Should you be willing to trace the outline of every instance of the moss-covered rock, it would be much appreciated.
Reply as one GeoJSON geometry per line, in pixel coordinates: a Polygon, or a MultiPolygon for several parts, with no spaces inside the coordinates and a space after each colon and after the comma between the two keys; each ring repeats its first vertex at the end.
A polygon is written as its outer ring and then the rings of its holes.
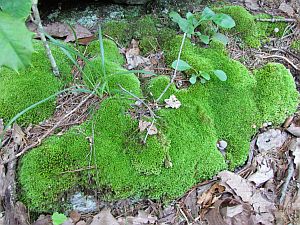
{"type": "MultiPolygon", "coordinates": [[[[19,172],[19,182],[22,188],[22,198],[33,211],[52,211],[57,210],[61,196],[70,189],[90,188],[99,188],[105,199],[111,199],[131,197],[136,198],[146,197],[153,198],[173,198],[181,195],[193,185],[198,182],[211,177],[221,170],[228,168],[227,159],[231,169],[244,163],[247,158],[250,138],[256,131],[252,125],[260,126],[266,120],[279,123],[288,115],[294,112],[298,102],[296,89],[290,74],[283,66],[276,64],[270,64],[257,71],[254,76],[240,63],[231,59],[221,50],[214,48],[201,49],[192,45],[190,41],[186,41],[181,58],[186,61],[196,69],[210,73],[213,69],[221,69],[226,72],[229,79],[225,82],[221,82],[211,74],[212,79],[204,85],[198,83],[186,89],[178,90],[173,85],[164,98],[174,93],[183,105],[178,109],[161,109],[157,113],[160,117],[155,124],[158,129],[158,135],[148,137],[145,145],[140,142],[145,137],[145,133],[138,132],[138,121],[132,119],[129,110],[134,101],[123,95],[121,91],[115,91],[113,95],[102,102],[99,109],[91,121],[87,122],[80,127],[80,135],[73,129],[60,137],[53,137],[42,145],[26,154],[21,161],[19,172]],[[88,184],[88,178],[87,171],[69,174],[63,172],[81,168],[88,165],[85,155],[89,154],[90,146],[84,138],[92,135],[94,130],[95,158],[90,162],[97,165],[97,170],[90,171],[95,184],[88,184]],[[219,139],[225,140],[229,143],[225,159],[215,145],[219,139]],[[279,89],[283,95],[282,99],[278,93],[279,89]],[[275,109],[279,106],[280,111],[275,109]]],[[[117,90],[120,84],[138,95],[142,95],[139,82],[134,74],[115,74],[112,70],[120,70],[120,65],[113,62],[107,62],[111,71],[108,76],[110,81],[110,86],[117,90]]],[[[147,92],[157,98],[168,82],[168,77],[160,76],[150,81],[147,92]]],[[[181,36],[171,39],[165,46],[170,61],[176,59],[181,41],[181,36]]],[[[95,60],[94,65],[101,72],[101,64],[95,60]]],[[[103,75],[98,72],[97,79],[103,75]]]]}
{"type": "MultiPolygon", "coordinates": [[[[35,103],[40,101],[58,92],[63,85],[63,82],[55,77],[52,72],[50,63],[45,53],[44,48],[41,42],[35,41],[34,44],[35,52],[32,56],[32,66],[22,70],[18,73],[6,68],[0,68],[0,118],[3,118],[6,123],[18,113],[35,103]]],[[[31,110],[19,118],[17,121],[20,124],[38,123],[51,116],[54,112],[56,99],[54,98],[31,110]]],[[[65,55],[57,48],[53,47],[52,50],[54,56],[57,61],[61,74],[61,79],[69,80],[69,76],[71,69],[71,65],[66,59],[65,55]]]]}

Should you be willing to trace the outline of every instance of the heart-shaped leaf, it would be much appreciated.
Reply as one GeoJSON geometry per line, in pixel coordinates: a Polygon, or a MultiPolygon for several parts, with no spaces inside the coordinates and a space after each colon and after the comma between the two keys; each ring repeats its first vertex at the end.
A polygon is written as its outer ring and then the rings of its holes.
{"type": "Polygon", "coordinates": [[[184,71],[188,70],[192,68],[189,64],[182,60],[176,60],[171,64],[173,65],[171,65],[173,69],[176,69],[176,65],[177,66],[177,70],[180,71],[184,71]]]}
{"type": "Polygon", "coordinates": [[[214,40],[216,40],[224,44],[225,45],[227,45],[229,41],[228,36],[227,38],[224,34],[220,33],[215,33],[212,38],[214,40]]]}
{"type": "Polygon", "coordinates": [[[197,80],[197,76],[194,74],[190,77],[189,81],[191,84],[195,84],[197,80]]]}
{"type": "Polygon", "coordinates": [[[213,71],[216,76],[222,81],[226,81],[227,80],[227,76],[225,72],[222,70],[215,70],[213,71]]]}
{"type": "Polygon", "coordinates": [[[6,66],[17,71],[18,69],[23,68],[30,64],[31,60],[31,56],[33,51],[32,40],[32,32],[28,31],[24,23],[21,19],[17,19],[13,17],[6,13],[0,12],[0,47],[1,51],[0,58],[0,66],[6,66]]]}
{"type": "Polygon", "coordinates": [[[206,44],[209,44],[210,38],[209,36],[200,34],[201,35],[198,35],[201,41],[206,44]]]}
{"type": "Polygon", "coordinates": [[[178,13],[173,11],[168,15],[171,17],[172,21],[177,23],[182,31],[185,33],[187,33],[189,35],[193,34],[194,32],[193,19],[192,21],[188,21],[188,20],[181,17],[178,13]]]}
{"type": "Polygon", "coordinates": [[[223,28],[233,28],[235,25],[235,21],[228,15],[221,13],[219,14],[217,14],[213,16],[212,20],[218,25],[223,28]]]}

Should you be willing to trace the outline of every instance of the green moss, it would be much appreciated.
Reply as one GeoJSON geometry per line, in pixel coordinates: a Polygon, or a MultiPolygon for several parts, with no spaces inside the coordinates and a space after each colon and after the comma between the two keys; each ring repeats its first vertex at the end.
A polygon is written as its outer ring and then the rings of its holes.
{"type": "MultiPolygon", "coordinates": [[[[278,123],[294,110],[298,102],[296,89],[291,76],[283,66],[271,64],[256,72],[254,76],[240,63],[231,59],[225,54],[215,48],[200,49],[187,40],[181,57],[198,70],[210,72],[215,69],[223,69],[229,78],[226,82],[221,82],[211,74],[212,79],[204,85],[198,83],[186,89],[177,90],[173,85],[164,98],[174,93],[183,105],[178,109],[170,109],[162,108],[156,113],[160,117],[155,124],[159,131],[157,135],[148,137],[146,144],[141,144],[146,134],[138,132],[138,121],[132,119],[129,111],[134,101],[116,94],[104,100],[92,120],[81,126],[85,131],[82,137],[72,130],[62,137],[55,137],[26,155],[22,160],[19,172],[20,182],[23,192],[23,199],[31,209],[38,211],[52,211],[58,209],[52,205],[59,205],[59,199],[67,190],[79,187],[89,189],[98,188],[106,200],[130,197],[135,198],[160,198],[169,199],[180,196],[192,186],[200,181],[210,178],[218,172],[228,167],[224,160],[229,160],[229,168],[232,169],[244,163],[247,158],[250,138],[257,131],[251,127],[255,124],[259,125],[269,118],[278,123]],[[88,177],[86,172],[68,174],[66,178],[62,175],[59,180],[53,179],[53,173],[58,174],[67,169],[75,169],[72,165],[87,166],[85,156],[89,150],[89,146],[83,138],[92,135],[92,124],[94,124],[94,145],[98,172],[90,171],[95,185],[87,184],[88,177]],[[228,147],[225,159],[216,147],[216,142],[221,139],[228,141],[228,147]],[[45,165],[55,165],[54,172],[42,163],[36,159],[46,153],[45,165]],[[272,98],[274,93],[283,93],[286,102],[277,96],[272,98]],[[172,167],[167,168],[164,164],[167,160],[172,163],[172,167]],[[57,189],[49,189],[49,183],[57,189]],[[51,192],[48,197],[41,193],[51,192]],[[281,111],[275,110],[276,105],[281,111]],[[68,154],[72,155],[69,160],[68,154]],[[37,182],[40,177],[41,182],[37,182]]],[[[137,93],[142,93],[136,78],[132,73],[125,78],[111,74],[111,86],[121,82],[127,89],[137,93]]],[[[157,97],[170,79],[164,75],[151,80],[148,85],[148,92],[157,97]]],[[[176,60],[182,37],[178,36],[164,45],[169,52],[168,61],[176,60]]]]}
{"type": "Polygon", "coordinates": [[[224,7],[215,9],[216,12],[219,12],[224,13],[229,15],[235,20],[236,24],[236,26],[232,29],[229,31],[236,33],[241,36],[245,43],[251,47],[257,48],[260,47],[258,28],[256,24],[255,19],[244,7],[240,6],[226,6],[224,7]]]}
{"type": "MultiPolygon", "coordinates": [[[[168,84],[170,82],[170,78],[166,76],[158,76],[158,77],[151,79],[148,85],[148,90],[151,97],[152,95],[154,99],[157,99],[168,84]]],[[[164,101],[162,100],[169,98],[170,96],[171,95],[177,92],[177,90],[174,84],[172,84],[165,94],[162,96],[161,101],[162,102],[164,101]]]]}
{"type": "Polygon", "coordinates": [[[128,43],[132,37],[129,35],[131,31],[131,28],[128,22],[126,21],[110,21],[106,23],[105,23],[103,27],[103,34],[107,35],[113,38],[118,42],[124,46],[127,46],[128,43]]]}
{"type": "Polygon", "coordinates": [[[280,124],[287,116],[293,114],[297,108],[298,102],[298,93],[294,91],[296,87],[293,79],[289,71],[281,64],[274,63],[270,63],[255,72],[255,76],[257,81],[257,86],[256,97],[260,111],[263,117],[263,121],[270,121],[276,124],[280,124]],[[281,87],[285,87],[284,89],[281,87]],[[276,104],[273,103],[276,102],[276,104]]]}
{"type": "MultiPolygon", "coordinates": [[[[105,61],[109,61],[121,65],[125,64],[125,58],[120,54],[120,50],[117,48],[116,44],[112,41],[107,39],[103,39],[104,53],[104,55],[105,61]]],[[[90,43],[87,47],[87,52],[94,57],[95,56],[100,56],[100,47],[99,40],[98,40],[90,43]]]]}
{"type": "Polygon", "coordinates": [[[294,40],[292,43],[290,48],[295,51],[295,52],[300,53],[300,40],[294,40]]]}
{"type": "MultiPolygon", "coordinates": [[[[32,66],[20,71],[17,73],[9,69],[4,68],[0,68],[0,94],[0,118],[3,118],[7,122],[18,113],[35,103],[44,99],[58,92],[63,85],[63,82],[54,77],[49,61],[44,51],[44,48],[41,42],[35,41],[34,44],[35,52],[32,57],[32,66]]],[[[17,122],[21,124],[38,123],[51,116],[55,109],[56,97],[44,103],[31,110],[19,118],[17,122]]],[[[62,52],[57,48],[52,47],[52,52],[58,64],[61,73],[61,77],[69,80],[69,75],[71,70],[71,66],[62,52]]]]}
{"type": "MultiPolygon", "coordinates": [[[[270,37],[282,37],[287,31],[286,29],[288,25],[286,22],[273,22],[261,21],[257,21],[257,25],[260,38],[265,40],[269,38],[270,37]],[[278,32],[275,32],[275,28],[278,29],[278,32]]],[[[270,15],[266,14],[259,14],[254,17],[256,19],[261,19],[284,18],[282,17],[274,17],[270,15]]]]}

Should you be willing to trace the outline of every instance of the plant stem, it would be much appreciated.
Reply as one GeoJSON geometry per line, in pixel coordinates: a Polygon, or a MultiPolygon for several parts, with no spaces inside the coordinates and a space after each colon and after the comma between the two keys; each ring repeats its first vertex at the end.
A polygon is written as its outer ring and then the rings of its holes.
{"type": "Polygon", "coordinates": [[[178,55],[176,66],[173,74],[170,81],[163,91],[160,95],[156,100],[156,102],[159,102],[163,96],[174,82],[175,78],[176,78],[177,70],[183,47],[186,37],[187,33],[184,33],[182,40],[182,41],[178,55]]]}
{"type": "Polygon", "coordinates": [[[33,14],[35,19],[33,22],[35,22],[38,27],[37,31],[40,36],[46,51],[47,57],[49,58],[52,68],[53,73],[55,76],[59,76],[59,71],[55,60],[52,54],[51,49],[50,49],[47,41],[44,34],[44,30],[42,25],[39,13],[37,5],[37,2],[33,2],[32,7],[33,14]]]}

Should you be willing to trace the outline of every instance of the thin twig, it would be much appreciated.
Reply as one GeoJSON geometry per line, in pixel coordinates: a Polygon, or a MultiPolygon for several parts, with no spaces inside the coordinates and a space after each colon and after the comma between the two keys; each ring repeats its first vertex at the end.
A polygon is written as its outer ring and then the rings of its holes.
{"type": "Polygon", "coordinates": [[[274,22],[272,23],[279,22],[297,22],[297,20],[292,18],[268,18],[270,19],[266,18],[257,18],[256,21],[265,22],[274,22]]]}
{"type": "Polygon", "coordinates": [[[70,173],[79,172],[87,170],[95,169],[95,166],[89,166],[85,168],[83,168],[72,170],[65,171],[60,173],[61,174],[70,173]]]}
{"type": "Polygon", "coordinates": [[[270,55],[268,56],[260,55],[258,56],[264,59],[271,58],[279,58],[284,60],[290,64],[294,69],[299,70],[300,70],[292,61],[287,58],[283,56],[277,55],[270,55]]]}
{"type": "Polygon", "coordinates": [[[126,93],[130,95],[140,102],[145,106],[146,106],[150,113],[151,117],[156,118],[158,118],[149,105],[143,100],[134,94],[124,88],[119,84],[117,85],[126,93]]]}
{"type": "Polygon", "coordinates": [[[115,41],[115,44],[119,47],[117,48],[123,49],[124,47],[120,44],[112,37],[106,34],[104,34],[105,37],[113,41],[114,43],[115,41]]]}
{"type": "Polygon", "coordinates": [[[42,25],[38,9],[37,4],[37,2],[34,2],[32,5],[32,10],[35,18],[36,19],[32,21],[38,26],[38,28],[37,30],[40,36],[46,51],[46,53],[50,61],[52,68],[53,73],[55,76],[59,76],[59,74],[60,74],[55,60],[53,56],[50,48],[47,41],[44,33],[44,29],[42,25]]]}
{"type": "Polygon", "coordinates": [[[289,183],[294,173],[294,165],[292,160],[289,160],[288,174],[285,181],[281,191],[281,196],[279,202],[280,205],[282,205],[285,199],[286,194],[289,183]]]}
{"type": "Polygon", "coordinates": [[[163,91],[157,99],[156,102],[159,102],[163,96],[167,91],[173,83],[176,77],[177,71],[179,64],[180,59],[182,51],[186,37],[187,33],[184,33],[184,36],[183,36],[181,45],[179,50],[176,66],[173,74],[170,81],[163,91]]]}
{"type": "Polygon", "coordinates": [[[89,99],[95,94],[95,90],[99,87],[100,83],[98,83],[95,87],[94,91],[88,95],[85,99],[78,104],[76,108],[75,108],[65,115],[49,130],[40,138],[37,141],[30,145],[26,147],[20,152],[13,157],[5,161],[0,162],[1,165],[6,164],[16,159],[22,155],[27,151],[30,149],[35,147],[39,145],[43,139],[44,139],[49,135],[57,128],[58,128],[63,121],[76,111],[89,99]]]}
{"type": "Polygon", "coordinates": [[[182,214],[186,221],[188,225],[192,225],[191,224],[188,219],[186,215],[183,211],[180,206],[178,207],[181,214],[182,214]]]}

